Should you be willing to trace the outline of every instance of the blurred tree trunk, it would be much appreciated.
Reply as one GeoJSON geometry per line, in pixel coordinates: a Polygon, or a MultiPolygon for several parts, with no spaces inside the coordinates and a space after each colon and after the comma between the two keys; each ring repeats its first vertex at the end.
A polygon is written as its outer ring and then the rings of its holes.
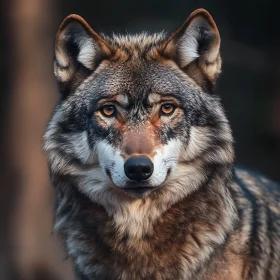
{"type": "Polygon", "coordinates": [[[63,260],[64,256],[58,242],[52,234],[53,206],[53,192],[49,180],[46,159],[41,150],[42,146],[42,137],[52,109],[55,103],[56,88],[52,73],[52,55],[54,34],[52,25],[55,17],[55,1],[35,0],[13,0],[9,5],[7,31],[9,35],[11,56],[9,65],[11,92],[8,121],[10,129],[8,136],[9,174],[8,182],[9,190],[13,192],[13,207],[11,216],[10,238],[13,262],[17,276],[13,276],[12,279],[47,279],[51,280],[58,279],[73,279],[70,263],[63,260]]]}

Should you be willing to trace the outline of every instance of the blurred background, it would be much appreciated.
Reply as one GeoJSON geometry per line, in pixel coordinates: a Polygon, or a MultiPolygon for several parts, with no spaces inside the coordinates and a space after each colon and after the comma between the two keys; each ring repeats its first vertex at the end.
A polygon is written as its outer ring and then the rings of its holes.
{"type": "Polygon", "coordinates": [[[1,126],[0,149],[1,157],[0,182],[0,280],[26,280],[75,280],[70,261],[66,259],[60,243],[52,233],[54,194],[49,181],[46,157],[41,151],[43,133],[58,96],[56,85],[52,72],[53,44],[56,31],[61,21],[70,13],[76,13],[82,15],[96,31],[102,31],[109,34],[113,31],[123,33],[127,32],[173,30],[180,25],[194,9],[204,7],[212,14],[219,28],[222,39],[223,72],[220,78],[217,89],[221,97],[231,124],[236,142],[237,163],[262,172],[276,181],[280,181],[280,34],[278,12],[270,0],[265,1],[181,0],[144,0],[137,2],[125,0],[90,1],[60,0],[8,0],[1,3],[0,86],[0,122],[1,126]]]}

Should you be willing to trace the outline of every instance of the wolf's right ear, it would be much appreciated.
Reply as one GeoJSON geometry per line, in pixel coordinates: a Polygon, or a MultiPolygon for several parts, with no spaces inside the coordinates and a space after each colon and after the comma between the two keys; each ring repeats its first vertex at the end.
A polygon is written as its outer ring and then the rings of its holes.
{"type": "Polygon", "coordinates": [[[84,78],[90,74],[101,60],[111,55],[111,50],[108,42],[93,30],[91,28],[83,18],[77,15],[73,14],[64,19],[64,20],[60,26],[56,36],[55,51],[54,72],[57,79],[60,84],[66,84],[70,82],[74,79],[76,84],[78,80],[84,78]]]}

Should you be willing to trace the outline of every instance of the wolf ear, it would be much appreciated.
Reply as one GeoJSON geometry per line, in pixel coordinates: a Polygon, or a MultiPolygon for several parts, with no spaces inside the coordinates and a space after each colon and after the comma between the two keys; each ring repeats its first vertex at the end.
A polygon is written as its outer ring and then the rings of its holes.
{"type": "Polygon", "coordinates": [[[205,9],[197,9],[189,16],[182,26],[177,29],[168,39],[165,44],[163,51],[163,54],[176,61],[179,66],[200,85],[203,86],[205,74],[211,83],[215,83],[216,79],[221,71],[220,42],[220,36],[216,25],[210,14],[205,9]]]}
{"type": "Polygon", "coordinates": [[[66,84],[72,81],[74,77],[76,84],[80,78],[84,78],[90,74],[101,60],[111,55],[111,51],[108,42],[94,31],[91,28],[82,17],[73,14],[64,19],[56,35],[55,50],[54,73],[59,83],[66,84]]]}

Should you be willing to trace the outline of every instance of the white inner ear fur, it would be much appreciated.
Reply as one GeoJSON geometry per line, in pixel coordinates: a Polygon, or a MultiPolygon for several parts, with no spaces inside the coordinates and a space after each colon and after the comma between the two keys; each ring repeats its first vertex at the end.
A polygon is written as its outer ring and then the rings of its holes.
{"type": "Polygon", "coordinates": [[[178,52],[180,57],[181,66],[184,67],[186,66],[197,58],[199,57],[199,55],[197,51],[198,50],[198,46],[199,28],[198,26],[194,24],[191,28],[187,30],[179,42],[178,52]]]}
{"type": "MultiPolygon", "coordinates": [[[[181,67],[185,67],[200,56],[198,52],[199,45],[199,41],[201,38],[201,30],[202,26],[207,27],[208,31],[204,30],[204,34],[207,32],[211,33],[212,31],[210,26],[206,19],[199,17],[192,21],[182,37],[178,43],[178,52],[180,59],[181,67]]],[[[218,55],[219,51],[219,42],[210,47],[204,55],[203,53],[203,58],[210,62],[214,62],[218,55]]],[[[210,36],[213,34],[209,34],[210,36]]]]}
{"type": "Polygon", "coordinates": [[[94,40],[90,37],[83,37],[85,36],[82,37],[77,39],[77,41],[79,49],[79,53],[77,59],[80,63],[81,63],[86,67],[91,70],[93,69],[93,62],[95,57],[96,51],[94,40]]]}

